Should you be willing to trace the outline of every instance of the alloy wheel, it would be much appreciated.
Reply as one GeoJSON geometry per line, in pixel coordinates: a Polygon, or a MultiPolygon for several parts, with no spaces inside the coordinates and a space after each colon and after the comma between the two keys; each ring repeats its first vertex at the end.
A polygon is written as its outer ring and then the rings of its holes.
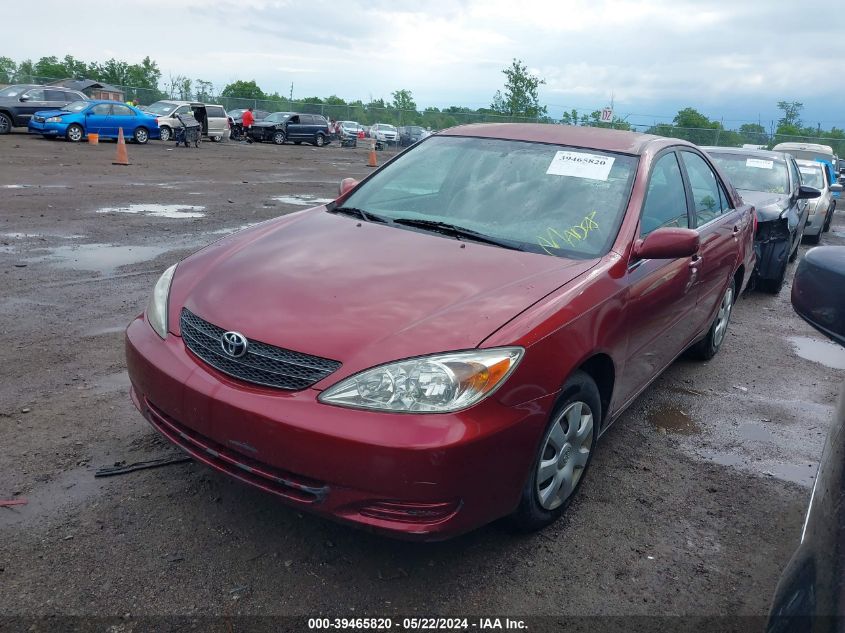
{"type": "Polygon", "coordinates": [[[11,130],[11,122],[9,118],[4,114],[0,114],[0,134],[8,134],[11,130]]]}
{"type": "Polygon", "coordinates": [[[554,510],[563,504],[575,490],[588,462],[593,441],[593,414],[589,405],[581,401],[575,401],[565,408],[557,417],[550,427],[543,442],[536,478],[536,492],[539,503],[545,510],[554,510]]]}
{"type": "Polygon", "coordinates": [[[714,346],[718,348],[721,344],[725,335],[730,317],[733,301],[733,288],[731,284],[726,291],[720,306],[717,316],[714,329],[713,340],[714,346]]]}
{"type": "Polygon", "coordinates": [[[71,125],[67,131],[68,139],[73,142],[78,142],[82,139],[84,132],[81,127],[76,125],[71,125]]]}

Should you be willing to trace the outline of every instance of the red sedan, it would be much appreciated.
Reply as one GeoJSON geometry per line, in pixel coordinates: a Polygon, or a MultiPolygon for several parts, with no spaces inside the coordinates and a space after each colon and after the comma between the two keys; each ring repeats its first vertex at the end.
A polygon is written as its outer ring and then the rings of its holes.
{"type": "Polygon", "coordinates": [[[508,514],[523,529],[539,529],[561,515],[582,483],[602,433],[673,360],[690,347],[702,358],[712,358],[724,340],[732,306],[754,269],[753,213],[707,156],[687,142],[612,130],[547,125],[483,124],[455,128],[427,138],[359,183],[346,180],[336,202],[265,222],[210,245],[163,273],[148,307],[126,330],[126,350],[134,403],[152,425],[199,461],[282,498],[293,506],[393,535],[434,540],[456,535],[508,514]]]}

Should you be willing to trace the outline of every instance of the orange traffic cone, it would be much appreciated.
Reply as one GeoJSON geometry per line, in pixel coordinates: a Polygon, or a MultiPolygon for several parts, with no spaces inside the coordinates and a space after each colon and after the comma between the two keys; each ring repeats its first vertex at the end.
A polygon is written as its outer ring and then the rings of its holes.
{"type": "Polygon", "coordinates": [[[368,161],[367,166],[370,167],[377,167],[377,161],[375,148],[376,146],[375,141],[372,141],[371,143],[368,161]]]}
{"type": "Polygon", "coordinates": [[[119,128],[119,132],[117,145],[117,149],[115,161],[113,161],[113,165],[121,165],[128,166],[129,164],[127,151],[122,128],[119,128]]]}

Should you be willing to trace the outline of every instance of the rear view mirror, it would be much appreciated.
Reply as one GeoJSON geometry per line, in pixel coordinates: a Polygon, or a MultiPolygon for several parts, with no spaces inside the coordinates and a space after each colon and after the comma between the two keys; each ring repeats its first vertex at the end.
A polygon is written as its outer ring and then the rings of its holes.
{"type": "Polygon", "coordinates": [[[845,346],[845,293],[830,290],[837,288],[845,288],[845,246],[824,246],[810,249],[797,266],[792,287],[791,301],[796,313],[816,329],[841,345],[845,346]]]}
{"type": "Polygon", "coordinates": [[[799,189],[798,195],[798,199],[814,199],[820,197],[821,193],[818,189],[805,185],[801,185],[799,189]]]}
{"type": "Polygon", "coordinates": [[[341,182],[339,187],[339,191],[338,198],[344,197],[348,193],[358,185],[359,181],[353,178],[344,178],[341,182]]]}
{"type": "Polygon", "coordinates": [[[839,192],[843,191],[843,185],[839,183],[835,183],[830,186],[830,190],[833,192],[839,192]]]}
{"type": "Polygon", "coordinates": [[[30,97],[27,95],[21,95],[19,99],[20,102],[25,102],[30,100],[30,97]]]}
{"type": "Polygon", "coordinates": [[[691,229],[666,227],[657,229],[647,235],[645,239],[639,240],[634,244],[634,256],[640,259],[673,259],[685,257],[690,257],[698,252],[700,244],[700,239],[698,233],[691,229]]]}

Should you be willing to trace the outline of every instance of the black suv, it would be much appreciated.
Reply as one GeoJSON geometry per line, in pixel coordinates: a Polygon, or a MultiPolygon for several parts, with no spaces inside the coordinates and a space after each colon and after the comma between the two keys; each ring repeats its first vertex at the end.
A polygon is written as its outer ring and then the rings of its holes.
{"type": "Polygon", "coordinates": [[[298,145],[304,141],[311,143],[319,147],[326,145],[330,140],[328,121],[322,115],[285,112],[274,112],[261,121],[254,124],[250,130],[250,137],[255,140],[262,141],[271,141],[278,145],[291,141],[298,145]]]}
{"type": "Polygon", "coordinates": [[[15,127],[26,127],[33,113],[37,111],[59,109],[71,102],[89,99],[83,93],[58,86],[48,86],[29,84],[21,84],[9,86],[0,90],[0,134],[7,134],[15,127]]]}
{"type": "Polygon", "coordinates": [[[401,146],[406,147],[414,144],[423,138],[425,132],[423,128],[419,126],[405,126],[398,128],[399,142],[401,146]]]}

